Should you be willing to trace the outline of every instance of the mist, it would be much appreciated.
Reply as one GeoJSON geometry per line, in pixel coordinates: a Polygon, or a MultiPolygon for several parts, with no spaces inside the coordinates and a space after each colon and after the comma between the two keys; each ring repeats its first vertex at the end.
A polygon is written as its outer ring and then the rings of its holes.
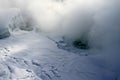
{"type": "Polygon", "coordinates": [[[119,64],[120,51],[120,0],[0,0],[0,80],[16,80],[20,79],[31,80],[120,80],[120,62],[119,64]]]}
{"type": "Polygon", "coordinates": [[[2,1],[2,0],[0,2],[1,3],[0,8],[2,9],[17,8],[21,13],[24,18],[27,21],[31,23],[35,23],[40,32],[51,33],[55,32],[64,36],[65,36],[66,41],[69,43],[78,39],[80,39],[84,41],[85,43],[86,41],[88,42],[90,47],[93,48],[101,49],[108,48],[108,47],[115,48],[112,46],[119,46],[120,40],[119,36],[120,32],[120,16],[119,1],[117,0],[110,0],[112,1],[104,0],[61,0],[36,0],[32,1],[25,0],[27,1],[21,0],[16,1],[14,0],[10,0],[12,1],[6,0],[2,1]]]}

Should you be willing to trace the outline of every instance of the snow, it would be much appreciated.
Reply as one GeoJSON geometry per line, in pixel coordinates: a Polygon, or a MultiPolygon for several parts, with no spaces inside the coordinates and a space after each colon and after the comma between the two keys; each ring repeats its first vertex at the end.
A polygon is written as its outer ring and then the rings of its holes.
{"type": "Polygon", "coordinates": [[[91,1],[86,0],[82,1],[83,0],[62,0],[64,1],[56,0],[49,0],[41,1],[43,0],[27,1],[22,0],[20,1],[15,1],[13,0],[10,2],[7,0],[4,2],[0,1],[0,37],[3,37],[9,34],[11,35],[8,38],[0,39],[0,80],[120,80],[120,65],[119,60],[120,40],[119,36],[120,32],[120,27],[119,20],[120,22],[119,13],[120,13],[119,8],[119,1],[115,0],[115,1],[111,0],[108,4],[108,0],[89,0],[91,1]],[[77,41],[85,46],[88,45],[87,48],[81,49],[82,45],[73,46],[73,41],[77,41]]]}
{"type": "Polygon", "coordinates": [[[103,60],[99,59],[105,55],[95,55],[81,56],[72,52],[69,52],[65,50],[61,49],[58,48],[56,43],[51,40],[47,37],[49,35],[43,35],[33,32],[18,31],[18,32],[11,33],[13,34],[10,38],[6,38],[6,39],[0,41],[1,51],[0,57],[1,61],[0,72],[0,79],[3,80],[113,80],[117,77],[119,77],[115,75],[119,74],[113,69],[113,70],[108,66],[107,68],[106,66],[109,61],[107,62],[105,62],[103,58],[103,60]]]}

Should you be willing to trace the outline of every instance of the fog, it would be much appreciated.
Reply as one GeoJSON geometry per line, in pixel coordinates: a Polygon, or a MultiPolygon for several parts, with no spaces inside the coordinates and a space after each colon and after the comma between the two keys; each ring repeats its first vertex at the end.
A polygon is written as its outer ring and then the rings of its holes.
{"type": "Polygon", "coordinates": [[[7,79],[1,79],[6,75],[11,80],[26,79],[30,78],[30,80],[34,79],[38,80],[42,80],[41,78],[48,80],[84,80],[120,80],[120,62],[119,64],[120,53],[120,0],[0,0],[0,47],[0,64],[0,69],[1,67],[0,74],[0,80],[9,80],[7,79]],[[41,79],[34,78],[34,74],[35,75],[41,79]],[[2,67],[1,64],[5,64],[6,67],[2,67]],[[8,69],[5,72],[4,69],[8,69]],[[26,73],[21,75],[20,73],[26,73]]]}
{"type": "Polygon", "coordinates": [[[40,29],[41,32],[49,33],[47,32],[53,33],[51,32],[56,32],[64,36],[65,36],[66,40],[69,44],[70,43],[75,40],[80,39],[84,41],[85,43],[86,41],[88,42],[90,47],[93,48],[99,49],[112,48],[112,50],[115,46],[119,46],[120,42],[119,33],[120,35],[120,7],[119,5],[120,1],[118,0],[110,0],[112,1],[106,0],[33,0],[25,0],[27,1],[21,0],[10,0],[12,1],[6,0],[0,0],[0,9],[7,10],[5,9],[15,8],[19,9],[21,13],[28,22],[30,21],[36,24],[37,25],[37,29],[40,29]]]}

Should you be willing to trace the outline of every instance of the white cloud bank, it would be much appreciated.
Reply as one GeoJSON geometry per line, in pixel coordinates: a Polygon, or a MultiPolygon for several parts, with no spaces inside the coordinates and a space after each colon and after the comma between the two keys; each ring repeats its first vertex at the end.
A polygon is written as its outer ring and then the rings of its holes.
{"type": "Polygon", "coordinates": [[[34,20],[37,24],[39,29],[43,32],[56,32],[61,33],[66,36],[68,40],[73,41],[71,40],[81,39],[89,41],[90,46],[93,47],[101,49],[103,46],[112,47],[114,44],[114,46],[119,45],[120,41],[119,35],[120,33],[120,7],[119,5],[120,1],[118,0],[76,0],[25,0],[10,0],[12,1],[6,0],[0,0],[0,9],[19,8],[24,16],[25,17],[27,16],[34,20]]]}

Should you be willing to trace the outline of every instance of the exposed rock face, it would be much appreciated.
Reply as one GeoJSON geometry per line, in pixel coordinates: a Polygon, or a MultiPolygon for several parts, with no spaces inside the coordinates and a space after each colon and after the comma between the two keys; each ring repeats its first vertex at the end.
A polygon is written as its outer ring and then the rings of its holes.
{"type": "Polygon", "coordinates": [[[32,31],[33,29],[33,27],[27,26],[21,26],[20,29],[23,30],[28,31],[32,31]]]}
{"type": "Polygon", "coordinates": [[[80,49],[89,49],[89,47],[87,42],[85,43],[80,40],[77,40],[73,42],[73,46],[80,49]]]}
{"type": "Polygon", "coordinates": [[[0,39],[6,38],[10,36],[10,32],[9,32],[8,28],[1,28],[0,26],[0,39]]]}

